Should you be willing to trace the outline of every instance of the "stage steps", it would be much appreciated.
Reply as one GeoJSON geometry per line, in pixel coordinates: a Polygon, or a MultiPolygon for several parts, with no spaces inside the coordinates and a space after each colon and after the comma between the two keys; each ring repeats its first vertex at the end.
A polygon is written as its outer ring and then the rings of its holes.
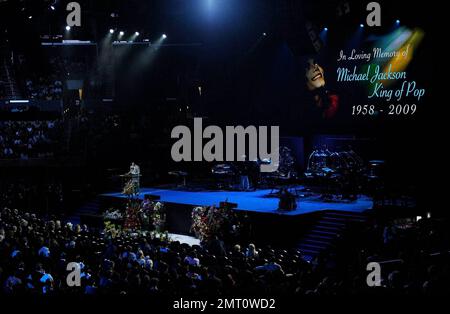
{"type": "Polygon", "coordinates": [[[101,202],[100,198],[97,197],[93,199],[86,203],[75,211],[71,216],[69,216],[67,220],[71,222],[73,224],[80,224],[82,215],[83,216],[96,215],[100,214],[101,202]]]}
{"type": "Polygon", "coordinates": [[[311,260],[321,254],[328,252],[333,249],[334,245],[338,238],[340,238],[345,230],[350,224],[357,223],[364,223],[367,219],[365,214],[350,212],[326,210],[320,213],[316,221],[312,225],[311,229],[299,242],[298,247],[306,260],[311,260]]]}

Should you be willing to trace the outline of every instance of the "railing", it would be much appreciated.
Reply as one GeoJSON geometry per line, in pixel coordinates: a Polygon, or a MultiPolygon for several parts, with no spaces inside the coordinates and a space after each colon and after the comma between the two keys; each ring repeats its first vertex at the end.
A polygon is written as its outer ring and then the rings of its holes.
{"type": "Polygon", "coordinates": [[[0,110],[5,110],[19,112],[31,106],[37,108],[41,111],[54,112],[62,112],[63,104],[62,100],[36,100],[30,99],[32,100],[25,99],[21,100],[15,99],[7,99],[3,100],[0,100],[0,110]]]}
{"type": "MultiPolygon", "coordinates": [[[[379,261],[377,262],[381,265],[389,265],[400,264],[404,262],[404,260],[402,259],[390,259],[388,260],[379,261]]],[[[429,254],[429,257],[433,258],[439,256],[440,256],[445,252],[448,254],[450,254],[450,250],[443,250],[443,251],[432,253],[429,254]]]]}

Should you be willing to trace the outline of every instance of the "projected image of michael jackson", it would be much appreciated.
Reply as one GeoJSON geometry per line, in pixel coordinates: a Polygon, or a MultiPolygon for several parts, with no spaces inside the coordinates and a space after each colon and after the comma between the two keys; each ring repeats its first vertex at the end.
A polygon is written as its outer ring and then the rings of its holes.
{"type": "Polygon", "coordinates": [[[314,108],[311,108],[316,114],[321,116],[321,118],[325,119],[329,119],[333,118],[336,114],[338,110],[339,106],[339,96],[335,93],[333,93],[326,88],[326,82],[324,73],[324,69],[320,66],[316,60],[312,58],[308,58],[305,67],[305,73],[306,87],[313,100],[314,108]]]}

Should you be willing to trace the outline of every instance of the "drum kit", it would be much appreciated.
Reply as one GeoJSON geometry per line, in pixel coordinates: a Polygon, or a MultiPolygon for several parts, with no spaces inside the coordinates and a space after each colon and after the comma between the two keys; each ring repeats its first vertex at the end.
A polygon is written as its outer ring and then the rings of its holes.
{"type": "Polygon", "coordinates": [[[238,181],[243,177],[248,177],[252,189],[264,186],[272,187],[280,185],[285,185],[298,178],[297,173],[295,170],[295,159],[290,148],[283,146],[281,146],[279,150],[279,162],[277,171],[273,172],[260,172],[261,165],[270,165],[272,161],[269,159],[259,159],[251,161],[221,163],[214,165],[211,169],[217,188],[222,189],[242,189],[242,188],[238,181]]]}
{"type": "Polygon", "coordinates": [[[325,146],[313,150],[308,159],[307,170],[305,173],[305,178],[314,181],[323,188],[322,193],[323,198],[330,199],[336,195],[340,194],[342,199],[346,199],[355,200],[360,190],[361,180],[364,175],[365,169],[363,159],[354,151],[350,148],[346,150],[330,150],[325,146]]]}

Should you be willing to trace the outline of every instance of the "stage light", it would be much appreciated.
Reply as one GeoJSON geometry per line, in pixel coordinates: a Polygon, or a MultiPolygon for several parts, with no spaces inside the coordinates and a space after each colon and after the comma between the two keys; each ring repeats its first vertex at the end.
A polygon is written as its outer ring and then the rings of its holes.
{"type": "Polygon", "coordinates": [[[111,34],[115,33],[114,32],[114,29],[110,29],[109,32],[111,34]]]}
{"type": "Polygon", "coordinates": [[[167,37],[166,33],[165,35],[164,33],[162,36],[163,39],[166,39],[167,37]]]}
{"type": "Polygon", "coordinates": [[[65,26],[66,31],[70,31],[71,27],[67,25],[66,28],[65,26]]]}
{"type": "Polygon", "coordinates": [[[124,31],[120,31],[119,35],[122,36],[124,35],[124,31]]]}
{"type": "Polygon", "coordinates": [[[53,5],[52,5],[50,6],[51,10],[53,10],[54,12],[55,8],[53,5]]]}
{"type": "Polygon", "coordinates": [[[139,36],[141,34],[139,32],[135,32],[135,36],[139,36]]]}
{"type": "Polygon", "coordinates": [[[400,24],[400,20],[398,18],[396,21],[396,24],[400,24]]]}
{"type": "Polygon", "coordinates": [[[267,36],[267,33],[264,32],[262,35],[265,36],[267,36]]]}
{"type": "Polygon", "coordinates": [[[361,22],[360,27],[361,28],[365,27],[364,26],[361,22]]]}
{"type": "Polygon", "coordinates": [[[320,33],[319,36],[321,40],[324,45],[327,45],[328,29],[327,27],[324,27],[320,33]]]}
{"type": "Polygon", "coordinates": [[[29,16],[28,19],[32,19],[32,16],[29,16]]]}

